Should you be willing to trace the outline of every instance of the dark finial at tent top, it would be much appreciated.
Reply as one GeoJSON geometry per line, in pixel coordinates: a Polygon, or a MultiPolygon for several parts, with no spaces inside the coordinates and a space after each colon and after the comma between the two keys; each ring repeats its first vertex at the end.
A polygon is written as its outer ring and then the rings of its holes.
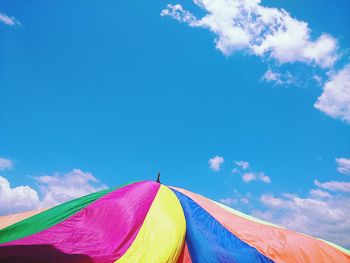
{"type": "Polygon", "coordinates": [[[160,172],[158,172],[156,182],[159,183],[160,183],[160,172]]]}

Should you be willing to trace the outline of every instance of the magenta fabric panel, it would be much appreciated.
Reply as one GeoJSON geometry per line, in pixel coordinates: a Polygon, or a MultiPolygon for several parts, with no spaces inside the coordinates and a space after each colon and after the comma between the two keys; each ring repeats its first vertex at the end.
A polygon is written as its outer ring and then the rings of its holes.
{"type": "Polygon", "coordinates": [[[7,247],[16,254],[16,245],[19,249],[23,245],[41,246],[42,247],[47,246],[56,250],[63,254],[68,255],[72,254],[83,255],[95,262],[112,262],[122,256],[132,243],[136,236],[158,191],[160,184],[150,181],[143,181],[126,186],[110,193],[96,201],[70,218],[48,229],[30,236],[14,241],[3,244],[0,248],[0,260],[7,247]]]}
{"type": "Polygon", "coordinates": [[[92,263],[97,262],[89,257],[85,255],[71,254],[66,254],[56,249],[52,246],[48,245],[17,245],[13,246],[0,247],[0,262],[5,263],[92,263]]]}

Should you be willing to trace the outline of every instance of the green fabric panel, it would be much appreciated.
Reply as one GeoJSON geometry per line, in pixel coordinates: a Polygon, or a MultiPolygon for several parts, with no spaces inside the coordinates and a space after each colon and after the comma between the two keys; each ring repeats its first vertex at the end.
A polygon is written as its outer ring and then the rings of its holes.
{"type": "Polygon", "coordinates": [[[335,248],[336,248],[348,255],[350,255],[350,250],[349,250],[338,245],[328,241],[322,239],[318,239],[320,240],[335,248]]]}
{"type": "Polygon", "coordinates": [[[9,226],[5,228],[0,230],[0,244],[8,242],[29,236],[49,228],[61,222],[70,217],[96,200],[109,193],[115,190],[132,183],[128,183],[120,186],[116,188],[104,190],[81,197],[59,205],[33,216],[9,226]]]}

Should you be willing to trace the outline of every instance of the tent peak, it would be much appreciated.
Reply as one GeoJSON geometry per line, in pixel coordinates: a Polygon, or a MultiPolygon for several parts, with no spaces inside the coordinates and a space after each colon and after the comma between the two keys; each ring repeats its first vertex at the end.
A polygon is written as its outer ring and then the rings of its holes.
{"type": "Polygon", "coordinates": [[[158,172],[156,182],[159,183],[160,183],[160,172],[158,172]]]}

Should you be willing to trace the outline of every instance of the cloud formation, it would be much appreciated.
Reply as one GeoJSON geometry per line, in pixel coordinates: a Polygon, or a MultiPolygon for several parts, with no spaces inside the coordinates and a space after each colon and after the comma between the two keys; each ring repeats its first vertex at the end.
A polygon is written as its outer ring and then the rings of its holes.
{"type": "Polygon", "coordinates": [[[228,206],[232,206],[232,205],[237,203],[237,199],[233,198],[222,198],[221,200],[220,198],[220,203],[221,203],[228,206]]]}
{"type": "Polygon", "coordinates": [[[244,173],[242,176],[242,180],[246,183],[248,183],[252,181],[259,180],[265,183],[271,183],[271,179],[262,172],[250,172],[248,173],[244,173]]]}
{"type": "Polygon", "coordinates": [[[15,17],[11,16],[11,17],[2,12],[0,12],[0,22],[4,23],[6,25],[10,26],[21,25],[21,24],[15,17]]]}
{"type": "Polygon", "coordinates": [[[244,194],[240,193],[237,189],[233,189],[233,193],[231,197],[224,198],[220,199],[220,203],[221,203],[228,206],[234,207],[241,210],[242,211],[246,210],[251,207],[250,200],[252,197],[251,193],[248,193],[250,192],[244,194]]]}
{"type": "Polygon", "coordinates": [[[28,186],[11,187],[10,182],[4,177],[0,176],[0,215],[3,215],[11,213],[29,210],[37,208],[40,206],[40,202],[38,192],[28,186]]]}
{"type": "MultiPolygon", "coordinates": [[[[243,195],[234,188],[234,193],[230,196],[220,199],[220,203],[230,206],[267,221],[297,231],[328,240],[349,248],[350,246],[350,220],[349,216],[350,210],[350,182],[333,180],[321,182],[318,180],[314,180],[314,185],[305,195],[299,194],[284,193],[280,194],[268,193],[261,194],[258,200],[249,193],[243,195]],[[266,209],[259,209],[259,203],[266,209]]],[[[249,183],[256,180],[260,180],[266,183],[271,182],[270,178],[262,172],[255,172],[247,161],[235,161],[236,168],[231,173],[241,175],[244,182],[249,183]]],[[[337,168],[338,172],[347,175],[350,167],[349,164],[350,159],[344,158],[336,158],[337,168]]]]}
{"type": "Polygon", "coordinates": [[[342,174],[349,175],[350,175],[350,158],[336,158],[336,162],[338,166],[337,169],[338,172],[342,174]]]}
{"type": "Polygon", "coordinates": [[[0,171],[9,170],[13,168],[13,161],[10,159],[0,157],[0,171]]]}
{"type": "Polygon", "coordinates": [[[295,19],[286,11],[282,9],[267,7],[261,5],[261,0],[195,0],[194,3],[206,12],[205,16],[198,18],[190,12],[184,9],[180,4],[172,5],[168,4],[166,9],[162,10],[161,15],[170,17],[178,21],[183,22],[192,27],[196,27],[208,29],[216,35],[215,42],[216,48],[226,55],[229,55],[236,51],[243,50],[258,56],[274,59],[280,64],[296,62],[301,62],[318,66],[322,68],[328,68],[332,67],[338,58],[337,49],[337,40],[328,34],[323,34],[314,40],[311,36],[311,30],[306,22],[295,19]]]}
{"type": "Polygon", "coordinates": [[[288,71],[282,74],[282,73],[275,71],[271,70],[271,68],[269,68],[265,73],[262,78],[262,81],[274,83],[275,86],[281,86],[296,85],[297,83],[297,79],[288,71]]]}
{"type": "MultiPolygon", "coordinates": [[[[166,8],[161,11],[161,16],[170,17],[191,27],[207,29],[215,34],[215,44],[217,49],[227,56],[239,51],[273,61],[278,65],[298,62],[323,69],[323,75],[327,70],[329,79],[325,84],[321,84],[321,78],[318,74],[312,79],[318,85],[323,85],[323,93],[318,98],[313,107],[334,118],[338,118],[350,124],[350,64],[338,71],[334,69],[335,64],[341,57],[337,40],[329,34],[324,33],[314,38],[307,22],[299,20],[283,9],[263,6],[260,0],[193,0],[194,4],[200,7],[206,13],[201,17],[197,17],[179,4],[172,5],[168,4],[166,8]]],[[[300,82],[288,71],[282,73],[274,71],[269,68],[262,77],[263,81],[273,83],[278,86],[292,85],[301,86],[300,82]]]]}
{"type": "Polygon", "coordinates": [[[239,167],[244,170],[248,169],[250,165],[249,162],[245,161],[235,161],[235,164],[239,167]]]}
{"type": "Polygon", "coordinates": [[[255,171],[251,169],[249,162],[245,161],[236,161],[233,163],[237,166],[232,170],[232,173],[241,175],[242,179],[245,183],[249,183],[253,181],[259,181],[269,184],[267,183],[271,183],[271,180],[269,176],[265,175],[265,173],[263,172],[255,172],[255,171]]]}
{"type": "MultiPolygon", "coordinates": [[[[314,184],[317,188],[310,189],[306,198],[296,194],[283,193],[279,198],[270,193],[261,195],[260,200],[268,209],[265,211],[253,211],[252,214],[260,218],[297,231],[332,241],[345,247],[350,247],[350,220],[349,216],[350,210],[350,182],[336,181],[331,181],[321,182],[314,179],[314,184]]],[[[339,173],[347,174],[349,166],[349,160],[344,158],[336,158],[339,173]]]]}
{"type": "Polygon", "coordinates": [[[314,105],[317,109],[334,118],[338,118],[350,124],[350,63],[342,69],[338,71],[335,71],[330,74],[329,80],[325,83],[323,88],[323,92],[318,98],[314,105]]]}
{"type": "Polygon", "coordinates": [[[337,193],[332,194],[318,189],[311,189],[309,195],[305,197],[296,195],[286,194],[281,197],[277,197],[271,194],[265,194],[260,197],[260,201],[269,209],[266,211],[253,211],[252,214],[260,218],[293,230],[308,234],[331,241],[346,247],[350,247],[350,221],[349,217],[350,209],[350,196],[337,193]]]}
{"type": "Polygon", "coordinates": [[[210,169],[212,169],[214,171],[219,171],[221,167],[221,166],[224,162],[224,158],[220,156],[216,156],[212,158],[208,161],[210,169]]]}
{"type": "Polygon", "coordinates": [[[317,180],[314,180],[314,184],[320,188],[331,191],[337,192],[341,192],[350,193],[350,182],[336,181],[329,181],[322,183],[317,180]]]}
{"type": "Polygon", "coordinates": [[[40,187],[40,191],[43,195],[42,203],[46,206],[51,206],[56,205],[60,203],[66,202],[72,199],[107,188],[106,185],[100,184],[99,180],[90,173],[88,172],[84,172],[79,169],[74,169],[67,173],[56,173],[53,175],[47,175],[36,177],[35,178],[38,183],[40,187]]]}
{"type": "Polygon", "coordinates": [[[11,187],[10,182],[4,177],[0,176],[0,215],[8,214],[41,208],[53,206],[87,194],[95,192],[106,188],[106,185],[100,183],[98,179],[94,177],[91,173],[81,171],[80,169],[74,169],[67,173],[56,173],[52,175],[47,175],[34,177],[39,187],[38,191],[29,186],[25,186],[11,187]]]}

